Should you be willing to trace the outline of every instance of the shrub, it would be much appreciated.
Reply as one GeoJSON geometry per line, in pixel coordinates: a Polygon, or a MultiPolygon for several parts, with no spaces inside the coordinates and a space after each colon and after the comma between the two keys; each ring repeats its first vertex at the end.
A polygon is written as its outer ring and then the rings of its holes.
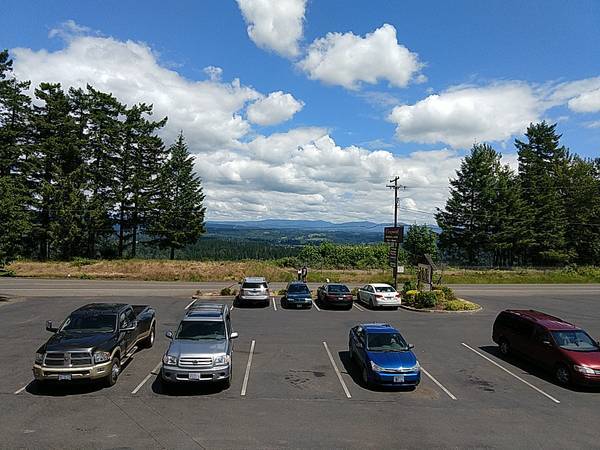
{"type": "Polygon", "coordinates": [[[226,287],[222,289],[221,288],[220,295],[222,296],[226,296],[235,295],[230,287],[226,287]]]}
{"type": "Polygon", "coordinates": [[[413,291],[417,289],[416,283],[414,281],[410,280],[411,281],[405,281],[403,285],[402,292],[405,293],[409,291],[413,291]]]}
{"type": "Polygon", "coordinates": [[[71,266],[79,268],[83,266],[91,265],[97,262],[96,260],[86,258],[82,258],[76,257],[70,264],[71,266]]]}
{"type": "Polygon", "coordinates": [[[351,291],[352,295],[355,297],[357,296],[358,292],[359,289],[357,288],[353,288],[351,291]]]}
{"type": "Polygon", "coordinates": [[[16,275],[15,271],[8,269],[0,269],[0,277],[15,277],[16,275]]]}
{"type": "Polygon", "coordinates": [[[403,300],[412,300],[414,301],[416,297],[419,292],[418,290],[408,290],[403,293],[403,300]]]}
{"type": "Polygon", "coordinates": [[[443,292],[445,300],[448,301],[452,301],[457,299],[457,298],[453,290],[449,287],[445,286],[441,286],[440,289],[443,292]]]}
{"type": "Polygon", "coordinates": [[[433,308],[437,305],[437,294],[431,290],[427,292],[419,292],[416,296],[416,303],[418,308],[428,309],[433,308]]]}
{"type": "Polygon", "coordinates": [[[446,300],[445,295],[445,293],[440,289],[436,289],[430,292],[432,292],[435,294],[437,303],[442,303],[446,300]]]}
{"type": "Polygon", "coordinates": [[[450,311],[474,310],[480,307],[473,303],[458,299],[454,299],[456,300],[447,301],[444,306],[444,309],[450,311]]]}

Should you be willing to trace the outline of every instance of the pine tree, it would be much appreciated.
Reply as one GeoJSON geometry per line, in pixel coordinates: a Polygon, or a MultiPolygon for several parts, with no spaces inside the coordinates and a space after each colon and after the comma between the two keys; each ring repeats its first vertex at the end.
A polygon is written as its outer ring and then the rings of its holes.
{"type": "Polygon", "coordinates": [[[181,249],[189,244],[194,244],[205,230],[204,225],[205,209],[203,205],[204,196],[201,181],[198,176],[194,174],[194,158],[190,156],[182,132],[175,143],[169,149],[170,157],[161,169],[158,181],[158,191],[155,199],[152,218],[147,232],[154,237],[156,242],[161,249],[170,249],[170,259],[174,259],[176,249],[181,249]]]}
{"type": "Polygon", "coordinates": [[[567,251],[566,242],[567,219],[564,204],[563,190],[570,157],[568,150],[559,144],[560,137],[555,130],[556,124],[550,125],[544,121],[538,124],[530,124],[526,133],[527,142],[515,140],[515,145],[518,151],[520,184],[522,191],[524,221],[526,233],[522,242],[527,260],[537,265],[561,263],[567,262],[573,255],[567,251]]]}
{"type": "Polygon", "coordinates": [[[487,144],[475,144],[472,148],[470,154],[464,158],[456,178],[450,181],[450,194],[444,210],[439,210],[436,214],[436,220],[442,231],[440,238],[440,246],[448,252],[464,257],[469,264],[474,264],[479,261],[480,257],[491,250],[493,215],[493,211],[495,207],[497,174],[500,169],[500,154],[487,144]]]}
{"type": "Polygon", "coordinates": [[[29,88],[30,82],[19,82],[12,74],[12,62],[9,58],[8,51],[4,50],[0,54],[0,231],[0,260],[7,260],[27,253],[26,242],[29,241],[32,228],[32,217],[31,206],[32,198],[28,183],[28,177],[31,167],[29,155],[31,100],[25,92],[29,88]]]}
{"type": "Polygon", "coordinates": [[[423,257],[424,254],[428,254],[435,258],[437,254],[436,234],[426,225],[411,225],[408,230],[405,240],[402,246],[408,254],[409,262],[414,265],[418,264],[419,259],[423,257]]]}
{"type": "Polygon", "coordinates": [[[148,120],[146,116],[152,114],[152,106],[142,103],[124,111],[126,118],[122,128],[122,145],[119,153],[116,158],[116,195],[118,207],[119,243],[118,249],[119,257],[123,256],[128,240],[131,241],[130,257],[135,257],[139,235],[149,221],[151,202],[155,195],[157,187],[156,176],[165,156],[164,145],[161,138],[154,134],[166,124],[167,118],[157,121],[148,120]]]}

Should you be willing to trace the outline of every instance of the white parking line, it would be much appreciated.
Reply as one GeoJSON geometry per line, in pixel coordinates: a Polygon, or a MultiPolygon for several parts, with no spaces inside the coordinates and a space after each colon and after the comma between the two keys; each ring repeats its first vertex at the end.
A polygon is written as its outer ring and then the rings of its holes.
{"type": "Polygon", "coordinates": [[[332,365],[335,371],[345,393],[348,399],[350,399],[351,395],[343,379],[339,370],[325,341],[323,341],[323,344],[332,365]]]}
{"type": "Polygon", "coordinates": [[[366,310],[355,302],[352,304],[359,310],[365,312],[363,311],[367,311],[366,310]]]}
{"type": "Polygon", "coordinates": [[[188,310],[190,306],[196,302],[196,299],[192,300],[185,308],[185,310],[188,310]]]}
{"type": "Polygon", "coordinates": [[[158,373],[157,371],[160,367],[162,363],[163,362],[159,362],[155,368],[140,382],[132,392],[132,394],[136,394],[141,388],[153,375],[157,375],[158,373]]]}
{"type": "Polygon", "coordinates": [[[255,345],[255,340],[252,340],[247,364],[244,378],[241,391],[241,396],[245,396],[246,394],[247,387],[250,371],[255,345]]]}
{"type": "Polygon", "coordinates": [[[313,301],[313,303],[312,301],[314,307],[319,311],[321,311],[321,310],[317,304],[315,304],[317,303],[313,301]]]}
{"type": "Polygon", "coordinates": [[[277,311],[276,300],[276,298],[274,297],[272,297],[272,300],[273,308],[276,312],[277,311]]]}
{"type": "Polygon", "coordinates": [[[483,358],[525,384],[539,393],[543,395],[559,405],[560,401],[545,392],[517,375],[513,373],[504,367],[478,351],[468,345],[464,343],[460,343],[465,347],[483,358]]]}
{"type": "Polygon", "coordinates": [[[432,381],[449,396],[452,400],[457,400],[457,398],[445,387],[435,378],[426,370],[422,367],[421,366],[421,371],[432,381]]]}
{"type": "Polygon", "coordinates": [[[21,393],[26,390],[26,388],[32,383],[31,382],[27,383],[27,384],[16,391],[15,390],[14,394],[17,395],[21,393]]]}

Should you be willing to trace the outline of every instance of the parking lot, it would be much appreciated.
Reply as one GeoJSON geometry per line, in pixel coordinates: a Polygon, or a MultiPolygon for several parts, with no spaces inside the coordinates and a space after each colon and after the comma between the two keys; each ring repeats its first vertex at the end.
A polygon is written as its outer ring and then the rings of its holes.
{"type": "MultiPolygon", "coordinates": [[[[0,413],[0,447],[53,448],[283,448],[437,448],[597,448],[600,417],[600,391],[562,388],[547,375],[519,359],[501,359],[491,338],[492,321],[500,310],[508,308],[535,308],[583,326],[596,339],[600,338],[600,285],[456,286],[457,294],[484,306],[481,312],[448,314],[372,310],[359,304],[348,311],[317,308],[309,310],[284,309],[276,297],[267,308],[232,308],[232,324],[240,336],[235,344],[232,387],[224,390],[202,384],[165,391],[156,375],[168,341],[165,332],[176,327],[195,289],[205,291],[227,285],[216,284],[24,280],[0,280],[0,294],[12,300],[0,303],[0,396],[3,406],[0,413]],[[153,348],[139,351],[124,369],[117,384],[110,389],[88,384],[68,385],[42,390],[32,381],[31,368],[35,351],[50,335],[44,329],[45,319],[59,321],[76,308],[92,301],[113,301],[152,305],[156,309],[158,337],[153,348]],[[349,328],[363,322],[386,322],[398,328],[414,348],[423,369],[422,381],[416,390],[368,389],[361,385],[359,372],[349,361],[347,350],[349,328]]],[[[206,301],[233,303],[231,297],[206,297],[206,301]]]]}

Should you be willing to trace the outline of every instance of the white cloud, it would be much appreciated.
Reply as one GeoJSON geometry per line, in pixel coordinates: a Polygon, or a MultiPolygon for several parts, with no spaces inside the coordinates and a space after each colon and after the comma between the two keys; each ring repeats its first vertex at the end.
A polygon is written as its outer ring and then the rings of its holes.
{"type": "Polygon", "coordinates": [[[220,81],[222,77],[223,69],[219,67],[213,66],[208,66],[203,69],[204,73],[208,76],[211,81],[220,81]]]}
{"type": "Polygon", "coordinates": [[[600,128],[600,120],[595,120],[597,121],[591,121],[584,124],[586,128],[594,129],[599,128],[600,128]]]}
{"type": "MultiPolygon", "coordinates": [[[[35,51],[23,48],[13,49],[15,74],[20,78],[32,80],[32,89],[42,81],[59,82],[66,88],[71,86],[84,88],[88,83],[100,90],[113,93],[116,97],[129,105],[140,102],[153,103],[155,118],[168,116],[169,120],[165,130],[166,138],[173,139],[182,128],[189,140],[195,142],[198,149],[213,149],[217,147],[233,145],[250,131],[251,125],[243,117],[243,109],[249,102],[261,98],[262,94],[251,88],[240,84],[239,79],[227,84],[215,80],[191,81],[160,65],[156,56],[148,46],[138,42],[128,41],[124,42],[105,37],[77,36],[67,41],[67,45],[64,49],[52,52],[44,50],[35,51]]],[[[213,68],[212,74],[221,73],[213,68]]]]}
{"type": "Polygon", "coordinates": [[[412,105],[401,105],[394,108],[387,119],[396,124],[396,136],[399,140],[423,143],[445,143],[457,148],[469,147],[475,142],[505,140],[516,134],[523,132],[529,123],[537,121],[544,108],[535,90],[524,82],[508,82],[481,87],[464,86],[451,89],[439,94],[431,95],[412,105]]]}
{"type": "Polygon", "coordinates": [[[59,37],[65,40],[69,40],[74,38],[78,36],[94,34],[100,34],[96,31],[95,31],[88,27],[77,24],[74,20],[70,19],[61,24],[59,27],[51,29],[48,35],[50,38],[59,37]]]}
{"type": "Polygon", "coordinates": [[[260,125],[272,125],[286,121],[293,117],[293,115],[300,111],[303,107],[304,103],[295,99],[291,94],[286,94],[281,91],[277,91],[270,94],[266,97],[261,98],[250,105],[247,109],[247,117],[250,122],[260,125]]]}
{"type": "MultiPolygon", "coordinates": [[[[391,25],[386,24],[363,37],[350,33],[329,33],[323,38],[316,39],[309,47],[306,57],[301,61],[297,63],[298,67],[305,71],[311,79],[320,80],[328,84],[340,85],[348,89],[354,90],[359,89],[361,83],[375,84],[382,80],[387,80],[393,86],[404,87],[416,76],[423,65],[419,62],[418,55],[409,51],[406,47],[398,43],[396,36],[396,29],[391,25]]],[[[418,77],[418,82],[424,82],[423,77],[418,77]]]]}
{"type": "Polygon", "coordinates": [[[568,101],[568,107],[572,110],[576,112],[582,113],[587,112],[600,112],[600,89],[596,89],[591,91],[585,92],[576,97],[568,101]]]}
{"type": "Polygon", "coordinates": [[[299,43],[303,33],[303,23],[306,5],[306,0],[237,0],[238,4],[246,22],[248,35],[253,42],[259,47],[273,51],[285,57],[293,58],[299,55],[299,43]]]}

